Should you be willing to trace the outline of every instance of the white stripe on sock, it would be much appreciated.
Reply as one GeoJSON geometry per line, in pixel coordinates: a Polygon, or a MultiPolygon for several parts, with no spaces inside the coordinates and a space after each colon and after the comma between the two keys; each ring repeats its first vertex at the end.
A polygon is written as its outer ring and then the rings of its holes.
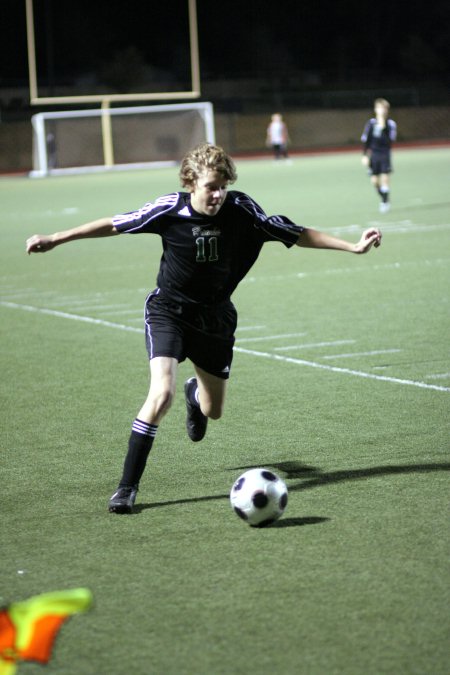
{"type": "Polygon", "coordinates": [[[157,429],[157,425],[149,424],[142,421],[137,418],[133,423],[132,430],[140,434],[148,436],[154,438],[156,435],[157,429]]]}

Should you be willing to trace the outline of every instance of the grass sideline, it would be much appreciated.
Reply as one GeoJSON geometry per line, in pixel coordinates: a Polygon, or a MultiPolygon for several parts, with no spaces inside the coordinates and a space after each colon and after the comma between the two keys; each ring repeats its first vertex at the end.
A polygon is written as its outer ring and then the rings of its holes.
{"type": "MultiPolygon", "coordinates": [[[[236,188],[250,193],[270,213],[283,213],[305,224],[356,239],[361,229],[375,223],[383,227],[383,247],[363,257],[269,245],[234,297],[241,318],[225,416],[210,426],[205,442],[192,445],[184,432],[183,380],[192,373],[187,363],[181,365],[175,406],[161,427],[140,491],[138,512],[132,517],[111,516],[105,508],[120,473],[131,422],[147,390],[147,370],[141,318],[145,294],[153,287],[160,253],[159,237],[126,237],[69,244],[45,255],[26,257],[23,246],[27,235],[66,228],[107,214],[129,210],[178,186],[175,170],[30,180],[0,179],[2,299],[2,460],[0,604],[48,591],[83,586],[92,589],[95,604],[91,613],[71,618],[60,632],[47,672],[62,675],[244,675],[274,673],[282,675],[448,673],[449,542],[448,511],[450,364],[448,345],[450,254],[449,149],[396,151],[391,213],[379,217],[375,195],[356,155],[348,154],[293,159],[291,164],[240,160],[236,188]],[[290,501],[285,516],[272,528],[252,531],[232,514],[227,493],[240,471],[249,466],[273,466],[287,481],[290,501]]],[[[37,675],[43,666],[24,662],[18,672],[37,675]]]]}

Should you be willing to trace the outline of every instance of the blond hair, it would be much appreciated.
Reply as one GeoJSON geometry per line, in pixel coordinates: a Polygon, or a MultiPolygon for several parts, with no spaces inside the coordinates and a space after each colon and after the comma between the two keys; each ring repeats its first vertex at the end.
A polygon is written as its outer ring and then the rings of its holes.
{"type": "Polygon", "coordinates": [[[389,112],[390,106],[390,104],[386,99],[382,98],[376,98],[374,102],[374,107],[377,105],[383,105],[389,112]]]}
{"type": "Polygon", "coordinates": [[[214,171],[222,175],[225,180],[229,183],[235,182],[237,178],[236,168],[233,161],[221,147],[207,143],[202,143],[186,154],[182,161],[179,174],[182,187],[193,188],[200,175],[205,171],[214,171]]]}

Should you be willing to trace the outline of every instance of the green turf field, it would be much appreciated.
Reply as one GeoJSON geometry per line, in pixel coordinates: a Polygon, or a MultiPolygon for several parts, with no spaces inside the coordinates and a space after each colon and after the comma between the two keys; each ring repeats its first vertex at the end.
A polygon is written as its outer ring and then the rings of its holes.
{"type": "MultiPolygon", "coordinates": [[[[225,416],[211,425],[203,443],[191,444],[184,430],[183,381],[192,374],[188,363],[180,365],[177,400],[160,428],[132,517],[108,514],[106,506],[119,478],[132,421],[146,394],[148,373],[142,328],[143,299],[154,285],[160,252],[159,237],[125,237],[71,243],[44,255],[25,256],[25,239],[33,233],[47,233],[136,207],[179,186],[176,169],[33,180],[1,179],[2,375],[0,604],[45,592],[87,586],[94,594],[94,607],[89,613],[71,618],[60,631],[47,672],[62,675],[404,675],[441,675],[450,673],[449,469],[450,370],[449,335],[450,229],[450,149],[429,149],[395,151],[391,213],[379,216],[376,196],[356,153],[294,158],[290,164],[239,160],[237,188],[251,194],[270,213],[284,213],[295,221],[357,240],[362,229],[375,223],[384,229],[383,247],[363,256],[269,245],[233,297],[241,318],[225,416]],[[230,487],[244,467],[271,466],[287,481],[290,502],[283,518],[269,529],[251,529],[234,515],[227,500],[230,487]]],[[[41,664],[23,663],[18,672],[33,675],[43,672],[41,664]]]]}

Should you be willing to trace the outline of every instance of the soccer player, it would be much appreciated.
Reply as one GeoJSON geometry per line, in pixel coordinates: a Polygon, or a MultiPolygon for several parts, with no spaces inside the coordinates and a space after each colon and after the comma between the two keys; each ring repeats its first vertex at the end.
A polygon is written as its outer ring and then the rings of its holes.
{"type": "Polygon", "coordinates": [[[227,189],[237,178],[234,163],[221,147],[205,143],[196,147],[183,158],[180,170],[181,185],[187,190],[165,195],[135,211],[97,220],[75,228],[49,235],[34,235],[27,240],[27,253],[46,252],[61,244],[83,238],[145,233],[158,234],[162,240],[163,251],[155,289],[148,295],[145,306],[145,335],[150,367],[150,385],[147,397],[133,423],[120,482],[109,503],[110,512],[131,513],[144,469],[159,426],[174,399],[178,363],[190,358],[195,374],[184,385],[187,414],[187,434],[196,443],[204,437],[209,419],[219,419],[223,411],[226,389],[232,363],[237,314],[230,296],[256,260],[265,242],[279,242],[289,248],[295,245],[308,248],[331,249],[361,254],[381,243],[381,233],[376,227],[364,231],[358,243],[353,244],[313,229],[293,224],[287,217],[279,215],[269,217],[253,199],[244,193],[227,189]]]}
{"type": "Polygon", "coordinates": [[[369,173],[371,177],[371,181],[381,199],[379,207],[380,213],[386,213],[390,208],[390,186],[389,175],[392,171],[391,164],[391,144],[396,140],[397,130],[396,123],[389,116],[390,104],[385,98],[377,98],[374,103],[375,118],[371,118],[366,124],[361,139],[364,144],[362,162],[364,166],[369,167],[369,173]]]}
{"type": "Polygon", "coordinates": [[[281,158],[287,159],[288,156],[287,151],[287,146],[289,138],[287,126],[283,119],[282,115],[280,113],[276,113],[271,116],[271,121],[267,128],[266,135],[266,143],[267,147],[271,147],[274,153],[274,158],[277,160],[281,158]]]}

